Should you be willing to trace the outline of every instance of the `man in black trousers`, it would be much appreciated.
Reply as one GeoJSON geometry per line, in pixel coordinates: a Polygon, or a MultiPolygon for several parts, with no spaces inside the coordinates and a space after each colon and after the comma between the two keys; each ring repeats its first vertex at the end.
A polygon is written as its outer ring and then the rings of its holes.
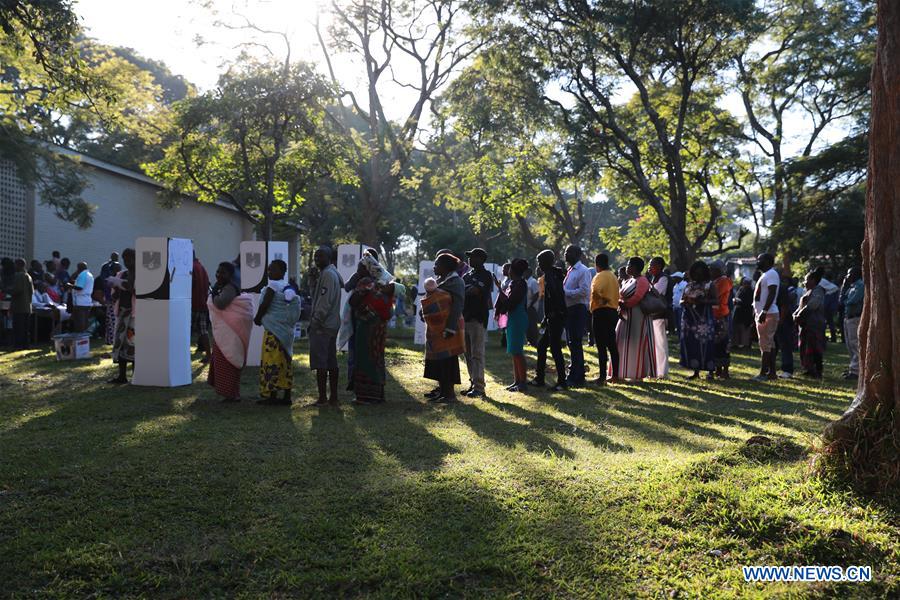
{"type": "Polygon", "coordinates": [[[537,261],[544,275],[544,332],[537,344],[537,361],[535,378],[530,382],[537,387],[545,386],[545,372],[548,346],[551,351],[557,372],[557,384],[550,389],[554,391],[567,389],[566,378],[565,361],[562,350],[562,335],[566,322],[567,311],[563,283],[565,275],[562,269],[555,266],[555,255],[552,250],[547,249],[537,255],[537,261]]]}

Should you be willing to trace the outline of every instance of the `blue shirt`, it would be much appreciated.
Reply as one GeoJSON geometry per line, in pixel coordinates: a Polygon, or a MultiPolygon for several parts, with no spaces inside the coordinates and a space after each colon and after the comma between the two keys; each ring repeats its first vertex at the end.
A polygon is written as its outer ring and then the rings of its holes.
{"type": "Polygon", "coordinates": [[[568,269],[564,282],[564,289],[566,305],[568,307],[576,305],[580,303],[589,308],[590,303],[591,287],[592,276],[591,272],[582,262],[578,262],[568,269]]]}

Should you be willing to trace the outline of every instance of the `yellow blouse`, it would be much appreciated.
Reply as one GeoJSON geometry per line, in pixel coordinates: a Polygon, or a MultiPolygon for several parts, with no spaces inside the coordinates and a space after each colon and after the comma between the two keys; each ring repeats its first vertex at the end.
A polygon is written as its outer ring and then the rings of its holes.
{"type": "Polygon", "coordinates": [[[619,301],[619,289],[618,280],[611,270],[607,269],[599,272],[594,276],[591,286],[591,290],[590,311],[592,312],[600,308],[608,308],[617,309],[619,301]]]}

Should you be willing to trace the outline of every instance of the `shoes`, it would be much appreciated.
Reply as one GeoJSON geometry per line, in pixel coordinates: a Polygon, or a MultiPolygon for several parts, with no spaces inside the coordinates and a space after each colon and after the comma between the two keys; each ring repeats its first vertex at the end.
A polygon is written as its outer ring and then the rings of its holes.
{"type": "Polygon", "coordinates": [[[458,400],[456,396],[441,396],[434,400],[435,402],[443,404],[449,404],[457,402],[458,400]]]}
{"type": "Polygon", "coordinates": [[[531,386],[538,387],[543,387],[546,385],[544,380],[535,378],[536,379],[532,379],[529,383],[531,386]]]}
{"type": "Polygon", "coordinates": [[[424,394],[425,399],[433,400],[441,396],[440,389],[436,388],[424,394]]]}
{"type": "Polygon", "coordinates": [[[470,385],[465,391],[461,392],[462,395],[466,396],[475,389],[474,385],[470,385]]]}
{"type": "Polygon", "coordinates": [[[484,392],[477,390],[473,389],[469,391],[462,394],[465,396],[471,398],[482,398],[486,395],[485,394],[484,392]]]}
{"type": "Polygon", "coordinates": [[[504,388],[508,391],[516,391],[515,388],[517,388],[518,384],[516,383],[514,383],[504,388]]]}
{"type": "Polygon", "coordinates": [[[569,385],[564,382],[560,382],[548,388],[551,392],[564,391],[569,389],[569,385]]]}
{"type": "Polygon", "coordinates": [[[708,381],[714,381],[715,379],[715,375],[712,373],[708,373],[705,379],[708,381]]]}
{"type": "Polygon", "coordinates": [[[769,381],[768,380],[769,378],[765,375],[759,374],[751,378],[752,381],[761,382],[769,381]]]}
{"type": "Polygon", "coordinates": [[[854,380],[858,380],[858,376],[859,377],[857,373],[852,373],[848,372],[843,375],[842,378],[849,381],[854,380]]]}
{"type": "Polygon", "coordinates": [[[522,393],[527,392],[528,386],[524,381],[520,383],[516,384],[510,388],[508,388],[510,392],[518,393],[522,393]]]}
{"type": "Polygon", "coordinates": [[[592,381],[594,384],[602,386],[606,385],[607,381],[606,377],[598,377],[592,381]]]}
{"type": "Polygon", "coordinates": [[[792,379],[794,375],[790,372],[783,371],[779,373],[778,377],[781,379],[792,379]]]}
{"type": "Polygon", "coordinates": [[[106,383],[113,385],[120,385],[127,384],[129,380],[125,379],[123,379],[115,378],[110,380],[106,383]]]}

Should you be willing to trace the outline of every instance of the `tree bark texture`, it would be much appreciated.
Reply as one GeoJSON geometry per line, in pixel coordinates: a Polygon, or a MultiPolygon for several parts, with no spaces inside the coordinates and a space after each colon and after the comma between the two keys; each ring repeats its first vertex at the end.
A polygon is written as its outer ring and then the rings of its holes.
{"type": "Polygon", "coordinates": [[[895,0],[879,0],[877,6],[878,41],[871,79],[872,105],[870,128],[865,230],[863,249],[863,275],[866,288],[864,307],[859,327],[860,372],[857,396],[846,413],[826,429],[827,452],[843,461],[852,480],[871,491],[884,492],[900,489],[900,3],[895,0]]]}

